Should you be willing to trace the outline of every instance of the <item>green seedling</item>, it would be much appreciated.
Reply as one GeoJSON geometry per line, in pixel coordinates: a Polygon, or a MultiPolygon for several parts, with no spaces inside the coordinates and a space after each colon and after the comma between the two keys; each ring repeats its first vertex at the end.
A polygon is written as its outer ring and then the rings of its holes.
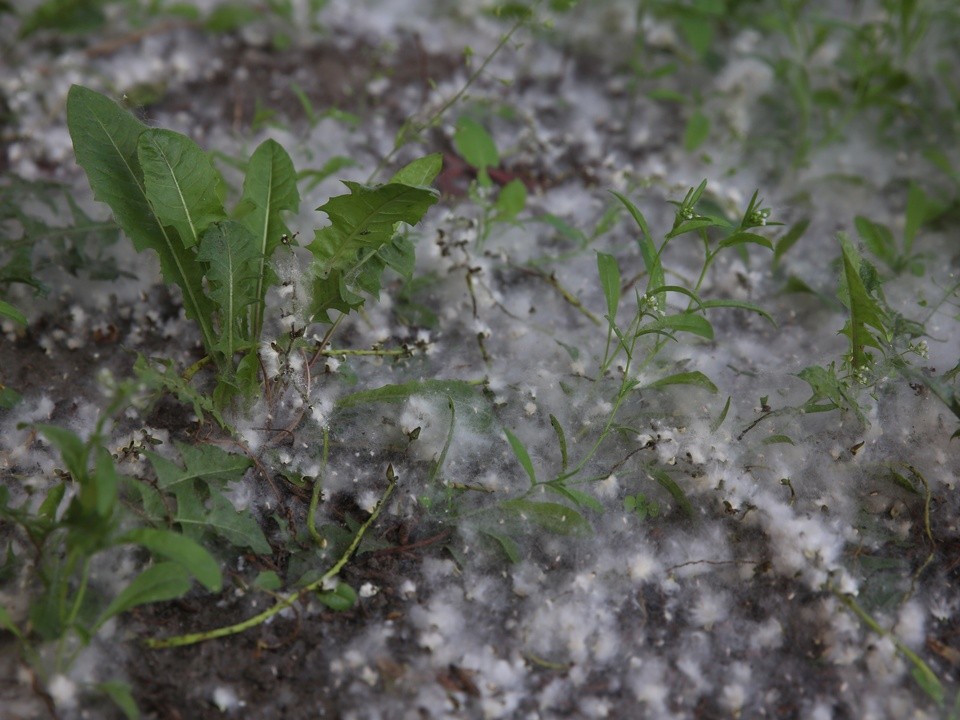
{"type": "MultiPolygon", "coordinates": [[[[222,407],[237,394],[249,398],[257,392],[257,349],[263,333],[266,290],[276,279],[270,259],[294,235],[283,221],[284,212],[298,212],[300,202],[294,167],[283,147],[269,139],[250,156],[241,200],[232,214],[225,212],[221,178],[201,149],[190,138],[171,131],[146,127],[106,97],[75,85],[67,97],[68,124],[79,164],[86,170],[96,198],[110,205],[116,221],[140,252],[149,248],[158,254],[164,279],[181,287],[186,315],[197,323],[206,355],[217,369],[216,403],[222,407]]],[[[415,225],[436,199],[436,193],[424,186],[392,182],[377,188],[346,182],[350,194],[333,198],[317,209],[326,212],[332,224],[318,231],[308,247],[314,257],[309,271],[314,278],[307,321],[333,323],[331,312],[347,313],[364,305],[364,294],[378,295],[383,269],[390,267],[409,275],[414,247],[398,230],[402,224],[415,225]]],[[[439,170],[438,155],[417,162],[408,175],[429,183],[439,170]]]]}
{"type": "MultiPolygon", "coordinates": [[[[178,598],[190,591],[194,578],[212,593],[223,587],[219,565],[206,549],[190,537],[166,526],[146,527],[137,524],[136,516],[127,509],[126,501],[138,495],[142,482],[119,474],[115,459],[104,445],[106,424],[134,399],[135,385],[128,382],[114,386],[112,402],[99,418],[91,436],[84,440],[71,431],[52,425],[37,425],[35,430],[58,450],[63,466],[58,479],[35,510],[29,500],[18,507],[10,505],[11,493],[7,486],[0,487],[0,519],[19,529],[21,553],[28,554],[44,590],[31,605],[27,621],[16,619],[0,606],[0,624],[15,634],[23,654],[46,685],[53,676],[67,671],[75,659],[109,620],[139,605],[178,598]],[[138,547],[153,559],[144,569],[112,593],[93,577],[109,557],[125,546],[138,547]],[[52,655],[40,651],[47,642],[55,646],[52,655]]],[[[124,711],[135,708],[123,683],[95,688],[111,697],[124,711]]]]}

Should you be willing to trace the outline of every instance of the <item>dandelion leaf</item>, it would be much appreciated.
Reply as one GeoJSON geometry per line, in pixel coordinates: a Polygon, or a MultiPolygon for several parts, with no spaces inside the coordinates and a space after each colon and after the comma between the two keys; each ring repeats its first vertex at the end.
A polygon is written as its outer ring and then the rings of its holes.
{"type": "MultiPolygon", "coordinates": [[[[437,199],[437,193],[429,188],[393,183],[378,187],[370,187],[352,182],[344,182],[351,193],[332,198],[318,209],[327,213],[331,224],[316,232],[314,241],[308,246],[314,257],[314,296],[311,311],[315,318],[330,322],[329,311],[335,309],[345,313],[364,304],[360,291],[376,294],[379,287],[380,273],[390,259],[395,266],[402,264],[387,250],[386,259],[378,254],[393,242],[400,223],[416,224],[437,199]]],[[[404,249],[394,245],[393,252],[403,254],[404,249]]]]}
{"type": "Polygon", "coordinates": [[[147,199],[161,223],[176,229],[184,245],[189,248],[197,245],[204,230],[214,221],[226,218],[222,203],[222,180],[203,150],[190,138],[171,130],[151,128],[142,132],[137,141],[137,155],[142,168],[147,199]]]}
{"type": "Polygon", "coordinates": [[[263,263],[258,239],[240,222],[232,220],[215,223],[209,227],[202,237],[197,257],[208,264],[207,277],[210,286],[209,295],[219,308],[219,335],[215,348],[221,351],[230,363],[236,351],[251,340],[247,311],[248,306],[259,302],[258,290],[263,263]]]}
{"type": "Polygon", "coordinates": [[[212,344],[213,335],[211,321],[214,305],[203,293],[201,268],[176,231],[159,219],[150,203],[137,150],[140,136],[147,131],[146,127],[108,98],[84,87],[73,85],[67,97],[67,122],[78,164],[84,169],[96,199],[109,205],[118,225],[131,240],[138,252],[151,248],[158,254],[164,279],[177,285],[183,290],[183,303],[187,315],[198,323],[205,340],[212,344]]]}

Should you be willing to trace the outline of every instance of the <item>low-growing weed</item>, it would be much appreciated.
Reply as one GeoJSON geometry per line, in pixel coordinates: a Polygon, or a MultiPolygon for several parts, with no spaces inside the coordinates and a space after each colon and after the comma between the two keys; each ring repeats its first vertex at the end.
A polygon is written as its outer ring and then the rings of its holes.
{"type": "MultiPolygon", "coordinates": [[[[36,507],[29,497],[16,506],[9,486],[0,486],[0,519],[20,530],[7,551],[16,564],[31,563],[40,588],[25,617],[17,617],[0,605],[0,625],[17,637],[23,654],[46,686],[56,674],[63,674],[109,620],[136,606],[182,597],[191,589],[193,578],[214,593],[222,588],[220,565],[204,547],[183,532],[175,532],[168,523],[142,524],[138,519],[144,508],[158,513],[165,506],[162,498],[141,480],[119,474],[117,458],[106,448],[106,429],[114,417],[137,397],[137,384],[127,381],[112,387],[113,398],[87,439],[59,426],[39,425],[33,429],[58,451],[64,468],[57,471],[58,478],[36,507]],[[130,546],[148,554],[153,559],[132,579],[117,577],[108,568],[130,546]],[[141,496],[141,513],[131,513],[129,503],[141,496]],[[46,652],[52,642],[53,652],[46,652]]],[[[131,718],[137,715],[128,690],[120,683],[94,688],[112,697],[131,718]]],[[[176,519],[186,528],[182,513],[176,519]]]]}
{"type": "MultiPolygon", "coordinates": [[[[236,395],[250,399],[257,393],[267,288],[279,282],[270,262],[280,248],[289,253],[296,237],[283,221],[284,212],[298,212],[300,200],[296,173],[287,152],[273,140],[264,141],[249,158],[242,196],[232,214],[225,211],[223,181],[206,155],[190,138],[172,131],[147,127],[107,98],[83,87],[73,86],[67,99],[68,124],[79,164],[86,171],[96,198],[110,205],[117,223],[139,251],[150,249],[158,254],[164,279],[181,288],[186,315],[197,323],[206,355],[217,369],[216,405],[222,408],[236,395]]],[[[314,257],[309,268],[311,297],[305,299],[305,322],[334,322],[331,313],[347,313],[364,305],[364,293],[376,296],[386,267],[408,275],[413,261],[413,245],[398,229],[403,224],[415,225],[438,196],[427,186],[440,170],[439,156],[429,156],[401,170],[389,184],[375,187],[346,182],[350,194],[332,198],[317,210],[325,212],[331,224],[319,230],[307,247],[314,257]]]]}

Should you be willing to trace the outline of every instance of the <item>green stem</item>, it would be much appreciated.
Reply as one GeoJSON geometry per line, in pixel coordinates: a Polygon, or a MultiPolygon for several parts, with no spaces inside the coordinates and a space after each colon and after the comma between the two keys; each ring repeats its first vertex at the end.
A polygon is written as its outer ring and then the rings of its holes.
{"type": "MultiPolygon", "coordinates": [[[[409,138],[419,136],[424,130],[433,126],[454,105],[464,96],[467,91],[486,69],[519,28],[527,21],[527,17],[523,17],[517,20],[507,33],[503,35],[493,50],[480,65],[470,76],[456,94],[451,97],[423,123],[411,123],[412,127],[408,130],[406,126],[399,132],[393,148],[381,161],[368,178],[366,183],[370,184],[389,163],[400,149],[407,143],[409,138]]],[[[531,16],[541,1],[537,0],[531,10],[531,16]]]]}
{"type": "Polygon", "coordinates": [[[359,546],[366,532],[376,519],[396,486],[396,479],[390,481],[386,489],[368,519],[362,524],[348,547],[336,563],[317,580],[295,592],[283,597],[271,607],[255,616],[235,624],[207,631],[163,638],[148,638],[144,640],[144,646],[154,649],[181,647],[240,633],[263,623],[309,594],[320,590],[324,584],[339,573],[359,546]]]}

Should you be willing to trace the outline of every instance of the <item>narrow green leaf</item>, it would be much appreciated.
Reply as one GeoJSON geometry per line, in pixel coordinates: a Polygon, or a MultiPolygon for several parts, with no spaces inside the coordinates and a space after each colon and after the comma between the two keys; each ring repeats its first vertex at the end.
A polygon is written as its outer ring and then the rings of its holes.
{"type": "Polygon", "coordinates": [[[394,174],[389,183],[426,187],[431,185],[442,170],[443,160],[443,154],[438,152],[417,159],[409,163],[394,174]]]}
{"type": "Polygon", "coordinates": [[[720,241],[717,246],[720,248],[726,248],[746,244],[755,244],[760,245],[768,249],[773,250],[773,243],[767,238],[758,234],[744,231],[736,232],[720,241]]]}
{"type": "Polygon", "coordinates": [[[535,470],[529,455],[523,443],[508,429],[504,428],[504,432],[509,443],[515,455],[528,476],[532,485],[536,485],[536,479],[535,470]]]}
{"type": "Polygon", "coordinates": [[[604,513],[603,505],[594,497],[585,492],[567,486],[558,482],[552,482],[545,485],[546,489],[574,502],[579,507],[586,507],[598,513],[604,513]]]}
{"type": "Polygon", "coordinates": [[[688,371],[674,374],[658,380],[644,387],[652,390],[678,384],[685,385],[694,385],[706,389],[712,393],[718,392],[718,388],[715,385],[706,375],[699,371],[688,371]]]}
{"type": "Polygon", "coordinates": [[[259,273],[265,269],[258,239],[240,222],[231,220],[212,223],[202,236],[197,258],[208,264],[207,279],[210,287],[208,295],[219,307],[219,335],[215,347],[223,353],[227,362],[231,367],[234,354],[239,349],[256,339],[251,333],[248,321],[248,307],[258,303],[263,299],[258,294],[262,288],[263,278],[259,273]]]}
{"type": "Polygon", "coordinates": [[[621,276],[616,258],[610,254],[597,252],[597,263],[601,284],[607,305],[608,320],[611,325],[616,324],[616,316],[621,294],[621,276]]]}
{"type": "Polygon", "coordinates": [[[566,440],[564,431],[558,419],[553,414],[549,414],[549,419],[557,437],[561,455],[561,471],[566,471],[568,464],[568,453],[566,440]]]}
{"type": "Polygon", "coordinates": [[[186,570],[211,592],[218,592],[222,587],[222,578],[219,565],[206,549],[190,538],[168,530],[145,528],[138,528],[125,534],[118,539],[118,543],[131,543],[143,546],[155,554],[182,565],[186,570]]]}
{"type": "Polygon", "coordinates": [[[179,563],[163,562],[151,566],[145,570],[120,592],[102,613],[97,623],[98,627],[111,618],[136,606],[179,598],[186,594],[190,588],[190,578],[187,572],[179,563]]]}
{"type": "Polygon", "coordinates": [[[942,683],[928,666],[920,660],[918,656],[909,658],[912,662],[911,675],[915,681],[931,700],[938,705],[942,705],[945,696],[945,692],[942,683]]]}
{"type": "Polygon", "coordinates": [[[149,128],[140,133],[137,144],[137,156],[143,171],[144,185],[147,198],[161,224],[174,227],[186,248],[197,246],[202,233],[210,223],[226,218],[222,203],[220,187],[222,180],[203,150],[189,138],[172,130],[149,128]]]}
{"type": "Polygon", "coordinates": [[[95,462],[94,473],[89,479],[93,501],[93,506],[97,514],[102,518],[106,518],[112,515],[117,502],[119,478],[116,472],[112,455],[104,447],[97,447],[95,451],[95,462]]]}
{"type": "Polygon", "coordinates": [[[774,250],[773,263],[774,267],[778,266],[782,258],[799,240],[803,235],[809,226],[810,222],[810,218],[803,218],[788,229],[777,241],[774,250]]]}
{"type": "Polygon", "coordinates": [[[693,508],[680,486],[664,471],[658,468],[652,467],[648,471],[652,478],[658,482],[663,488],[667,490],[674,499],[683,514],[692,519],[696,517],[693,508]]]}
{"type": "Polygon", "coordinates": [[[509,562],[515,564],[520,562],[521,558],[519,547],[515,541],[508,536],[498,532],[484,529],[480,532],[496,541],[506,556],[509,562]]]}
{"type": "Polygon", "coordinates": [[[57,511],[66,492],[66,483],[61,482],[54,486],[48,493],[38,508],[36,513],[38,517],[47,520],[52,521],[56,519],[57,511]]]}
{"type": "Polygon", "coordinates": [[[779,327],[774,318],[766,311],[760,307],[754,304],[749,302],[730,299],[705,300],[702,304],[702,309],[719,308],[730,308],[746,310],[758,314],[770,322],[775,327],[779,327]]]}
{"type": "Polygon", "coordinates": [[[789,436],[782,434],[776,434],[767,437],[762,440],[762,443],[766,445],[777,444],[783,444],[796,445],[789,436]]]}
{"type": "Polygon", "coordinates": [[[41,424],[35,425],[38,431],[58,449],[68,472],[72,474],[77,481],[82,481],[87,474],[88,450],[82,440],[72,431],[57,426],[41,424]]]}
{"type": "Polygon", "coordinates": [[[710,426],[710,432],[713,433],[717,431],[722,425],[728,413],[730,407],[732,396],[729,395],[720,414],[715,421],[712,422],[710,426]]]}
{"type": "Polygon", "coordinates": [[[729,222],[720,218],[701,217],[685,221],[681,223],[667,234],[666,238],[671,239],[678,236],[701,229],[712,227],[729,227],[729,222]]]}
{"type": "Polygon", "coordinates": [[[466,381],[450,380],[426,380],[424,381],[415,381],[399,384],[390,384],[369,390],[359,391],[342,397],[337,400],[336,404],[339,409],[347,409],[357,407],[375,402],[399,402],[404,401],[415,395],[432,396],[442,396],[446,395],[460,401],[471,401],[477,397],[478,387],[466,381]]]}
{"type": "Polygon", "coordinates": [[[690,313],[682,313],[678,314],[665,316],[641,327],[640,334],[647,334],[653,332],[659,332],[663,330],[672,330],[680,332],[686,332],[697,335],[706,339],[712,340],[714,336],[712,325],[701,315],[690,313]]]}
{"type": "Polygon", "coordinates": [[[566,505],[550,502],[539,502],[519,499],[499,503],[502,509],[517,516],[522,520],[527,520],[550,532],[563,535],[587,535],[592,533],[592,529],[588,521],[576,510],[566,505]]]}
{"type": "Polygon", "coordinates": [[[16,323],[22,326],[26,326],[27,322],[26,318],[21,311],[11,304],[4,301],[0,300],[0,316],[6,317],[12,320],[16,323]]]}
{"type": "Polygon", "coordinates": [[[855,216],[855,226],[859,236],[871,253],[891,269],[895,269],[897,262],[897,250],[893,234],[887,227],[862,216],[855,216]]]}
{"type": "Polygon", "coordinates": [[[200,266],[173,229],[167,227],[157,218],[148,200],[137,150],[138,140],[146,127],[108,98],[89,89],[74,85],[70,89],[67,100],[67,122],[78,164],[85,170],[96,199],[109,205],[117,223],[131,240],[138,253],[150,248],[159,254],[163,278],[178,285],[183,292],[183,302],[187,316],[199,324],[206,348],[212,347],[214,342],[211,321],[214,305],[203,293],[202,274],[200,266]]]}
{"type": "Polygon", "coordinates": [[[7,610],[3,605],[0,605],[0,627],[8,631],[22,641],[23,636],[7,610]]]}
{"type": "MultiPolygon", "coordinates": [[[[611,191],[613,195],[625,206],[639,227],[641,232],[638,242],[645,268],[648,274],[647,293],[652,288],[657,288],[665,285],[665,277],[659,253],[653,242],[648,226],[644,217],[637,207],[625,196],[615,191],[611,191]]],[[[661,294],[656,297],[657,307],[663,311],[666,301],[665,294],[661,294]]]]}
{"type": "Polygon", "coordinates": [[[269,262],[283,235],[290,235],[290,231],[282,219],[282,211],[298,212],[300,205],[300,196],[297,187],[297,177],[293,163],[285,149],[274,140],[268,139],[259,145],[251,157],[247,168],[240,205],[245,213],[241,220],[255,239],[257,266],[254,273],[256,282],[252,292],[256,305],[252,309],[251,337],[258,338],[262,327],[263,305],[267,287],[273,280],[269,262]]]}

